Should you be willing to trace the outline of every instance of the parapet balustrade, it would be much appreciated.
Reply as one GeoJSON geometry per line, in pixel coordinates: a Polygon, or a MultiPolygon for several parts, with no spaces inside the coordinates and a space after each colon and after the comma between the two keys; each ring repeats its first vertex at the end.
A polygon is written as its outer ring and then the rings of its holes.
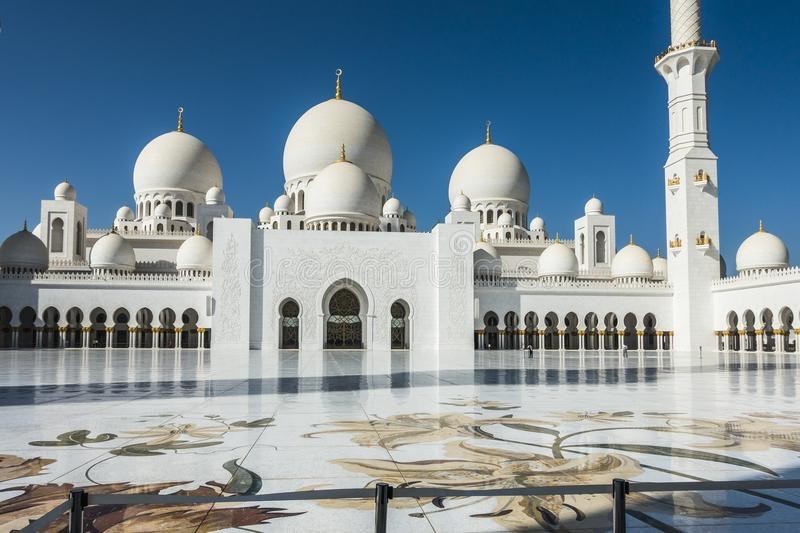
{"type": "Polygon", "coordinates": [[[712,287],[730,287],[738,285],[757,285],[766,282],[795,281],[800,281],[800,267],[794,266],[781,269],[760,269],[741,273],[735,276],[731,276],[718,280],[712,281],[712,287]]]}
{"type": "Polygon", "coordinates": [[[166,284],[211,283],[211,274],[200,272],[195,276],[182,275],[178,273],[134,272],[104,270],[102,271],[78,271],[12,272],[0,272],[0,280],[58,281],[83,281],[96,282],[111,281],[144,282],[151,284],[166,284]]]}

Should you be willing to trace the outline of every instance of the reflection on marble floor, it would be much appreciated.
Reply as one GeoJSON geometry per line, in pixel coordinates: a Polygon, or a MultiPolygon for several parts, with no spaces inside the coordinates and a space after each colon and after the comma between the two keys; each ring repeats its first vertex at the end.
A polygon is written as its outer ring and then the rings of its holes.
{"type": "MultiPolygon", "coordinates": [[[[0,531],[16,530],[61,502],[73,485],[104,493],[167,493],[242,495],[306,489],[365,487],[383,480],[399,487],[488,488],[608,483],[617,476],[642,481],[800,478],[800,409],[796,409],[797,367],[792,357],[763,354],[705,355],[702,360],[679,354],[637,354],[547,353],[528,358],[516,352],[452,354],[345,352],[228,353],[224,352],[79,351],[3,352],[0,361],[0,397],[4,418],[0,465],[0,531]]],[[[86,515],[94,531],[368,531],[372,526],[372,501],[322,501],[256,505],[100,507],[86,515]]],[[[605,530],[610,526],[610,499],[605,496],[393,500],[389,527],[394,531],[605,530]]],[[[763,528],[793,530],[800,526],[800,490],[635,495],[630,498],[629,527],[725,530],[763,528]]]]}

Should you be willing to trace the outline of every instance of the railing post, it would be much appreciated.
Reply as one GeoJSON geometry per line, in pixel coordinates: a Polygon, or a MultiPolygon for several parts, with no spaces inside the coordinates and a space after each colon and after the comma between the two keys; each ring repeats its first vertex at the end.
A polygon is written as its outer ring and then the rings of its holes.
{"type": "Polygon", "coordinates": [[[375,533],[386,533],[388,509],[388,502],[393,496],[393,491],[391,486],[385,483],[377,483],[375,490],[375,533]]]}
{"type": "Polygon", "coordinates": [[[615,478],[612,482],[612,494],[613,502],[612,521],[614,533],[626,533],[626,496],[629,491],[629,482],[623,479],[615,478]]]}
{"type": "Polygon", "coordinates": [[[75,488],[71,489],[69,498],[70,502],[69,524],[68,533],[83,533],[84,531],[83,525],[84,511],[87,501],[87,495],[83,489],[75,488]]]}

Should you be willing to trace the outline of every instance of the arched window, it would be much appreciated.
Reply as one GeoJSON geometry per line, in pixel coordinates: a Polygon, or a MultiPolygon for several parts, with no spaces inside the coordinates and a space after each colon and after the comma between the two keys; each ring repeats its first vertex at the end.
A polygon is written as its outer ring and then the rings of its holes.
{"type": "Polygon", "coordinates": [[[406,225],[402,224],[400,226],[400,232],[405,232],[405,226],[406,225]]]}
{"type": "Polygon", "coordinates": [[[60,218],[54,218],[51,223],[51,234],[50,236],[51,252],[58,253],[63,252],[64,238],[64,221],[60,218]]]}
{"type": "Polygon", "coordinates": [[[595,252],[595,262],[598,264],[602,264],[606,262],[606,237],[604,231],[598,231],[596,235],[595,252]]]}
{"type": "Polygon", "coordinates": [[[278,223],[277,221],[273,221],[272,225],[272,229],[278,229],[278,223]]]}
{"type": "Polygon", "coordinates": [[[280,314],[280,332],[281,336],[280,341],[280,349],[295,349],[299,348],[299,305],[293,300],[288,300],[281,305],[280,314]]]}
{"type": "Polygon", "coordinates": [[[482,223],[484,222],[484,214],[482,210],[480,210],[478,211],[479,215],[479,222],[482,223]]]}
{"type": "Polygon", "coordinates": [[[206,229],[206,236],[209,240],[213,240],[213,220],[207,224],[206,229]]]}
{"type": "Polygon", "coordinates": [[[299,229],[302,230],[304,229],[304,222],[302,219],[299,224],[299,229]]]}
{"type": "Polygon", "coordinates": [[[304,191],[302,190],[298,192],[297,196],[298,212],[303,212],[304,210],[304,191]]]}
{"type": "Polygon", "coordinates": [[[390,328],[391,326],[391,349],[409,349],[407,321],[407,312],[405,304],[401,301],[397,301],[392,304],[390,309],[391,317],[390,328]]]}
{"type": "Polygon", "coordinates": [[[585,235],[581,233],[580,237],[579,248],[579,261],[580,265],[583,265],[585,261],[585,235]]]}
{"type": "Polygon", "coordinates": [[[163,224],[159,223],[156,228],[156,231],[160,233],[164,231],[164,227],[163,224]]]}
{"type": "Polygon", "coordinates": [[[84,255],[83,244],[83,229],[82,224],[79,220],[76,225],[75,248],[75,255],[82,256],[84,255]]]}
{"type": "Polygon", "coordinates": [[[175,206],[175,216],[183,216],[183,203],[180,201],[176,201],[175,206]]]}
{"type": "Polygon", "coordinates": [[[194,217],[194,205],[192,202],[188,202],[186,208],[186,216],[192,218],[194,217]]]}
{"type": "Polygon", "coordinates": [[[392,228],[391,223],[388,223],[386,229],[387,232],[391,232],[392,230],[392,228]]]}
{"type": "Polygon", "coordinates": [[[486,215],[486,222],[489,223],[493,223],[494,219],[494,215],[493,211],[489,210],[487,210],[486,215]]]}
{"type": "Polygon", "coordinates": [[[290,230],[292,229],[292,221],[290,220],[288,221],[287,222],[287,229],[290,230]]]}
{"type": "Polygon", "coordinates": [[[145,216],[148,216],[148,218],[151,214],[151,201],[148,200],[145,205],[145,216]]]}

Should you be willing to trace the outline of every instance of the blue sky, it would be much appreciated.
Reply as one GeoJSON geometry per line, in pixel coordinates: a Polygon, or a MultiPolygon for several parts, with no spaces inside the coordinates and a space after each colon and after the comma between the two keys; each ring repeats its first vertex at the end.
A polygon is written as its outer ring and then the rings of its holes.
{"type": "MultiPolygon", "coordinates": [[[[90,208],[90,227],[109,227],[118,206],[132,203],[132,168],[138,152],[150,139],[174,127],[176,106],[186,107],[186,129],[208,144],[222,165],[227,196],[237,215],[255,217],[260,207],[282,193],[282,148],[292,124],[307,108],[333,95],[335,67],[344,66],[344,96],[370,109],[386,129],[394,154],[394,191],[417,215],[420,227],[428,229],[448,212],[447,185],[452,169],[462,155],[482,141],[484,120],[492,119],[495,141],[515,151],[528,167],[532,187],[530,215],[544,216],[550,233],[569,234],[587,199],[594,193],[617,218],[619,243],[626,243],[629,232],[652,252],[665,245],[662,166],[667,154],[666,86],[652,67],[654,56],[669,44],[668,0],[572,0],[393,2],[132,1],[126,2],[5,1],[0,3],[0,175],[2,185],[0,235],[4,236],[39,218],[39,200],[50,197],[55,183],[66,177],[77,186],[79,200],[90,208]]],[[[797,155],[800,103],[795,97],[800,76],[800,39],[796,31],[800,3],[774,0],[704,0],[704,37],[718,40],[722,57],[711,77],[709,118],[713,148],[719,157],[720,211],[723,254],[731,265],[739,242],[756,229],[759,218],[796,253],[797,155]]]]}

